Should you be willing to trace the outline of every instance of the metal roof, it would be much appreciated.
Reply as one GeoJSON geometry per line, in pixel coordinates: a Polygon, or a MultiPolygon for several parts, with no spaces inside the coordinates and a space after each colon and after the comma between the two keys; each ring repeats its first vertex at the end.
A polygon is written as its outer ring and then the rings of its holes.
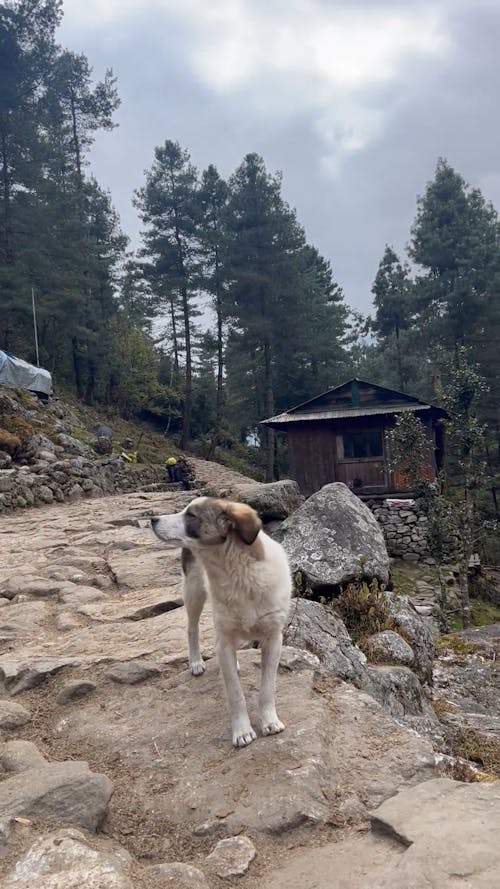
{"type": "Polygon", "coordinates": [[[340,409],[328,410],[312,412],[302,412],[292,413],[286,412],[261,421],[262,424],[283,424],[293,422],[316,420],[323,420],[376,415],[393,414],[403,412],[419,412],[432,409],[437,410],[442,410],[431,405],[420,403],[415,404],[397,405],[392,405],[362,408],[340,409]]]}

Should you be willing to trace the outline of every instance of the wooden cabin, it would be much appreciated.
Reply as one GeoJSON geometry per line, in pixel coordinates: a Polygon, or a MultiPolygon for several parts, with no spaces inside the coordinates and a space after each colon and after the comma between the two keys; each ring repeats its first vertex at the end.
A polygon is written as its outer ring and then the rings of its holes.
{"type": "Polygon", "coordinates": [[[327,483],[338,481],[346,484],[360,496],[411,494],[408,481],[402,473],[390,470],[386,433],[394,424],[399,414],[410,411],[422,421],[429,437],[428,465],[423,468],[426,477],[433,479],[443,462],[443,429],[440,421],[446,414],[442,408],[396,391],[357,379],[352,379],[276,416],[263,420],[261,423],[287,435],[290,476],[296,480],[305,496],[309,496],[327,483]]]}

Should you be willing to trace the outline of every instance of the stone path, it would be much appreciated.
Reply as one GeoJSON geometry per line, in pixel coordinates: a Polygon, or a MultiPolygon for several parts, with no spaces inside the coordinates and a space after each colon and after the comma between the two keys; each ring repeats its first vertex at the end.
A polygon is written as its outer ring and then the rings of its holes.
{"type": "MultiPolygon", "coordinates": [[[[6,846],[0,862],[0,885],[28,889],[74,889],[84,884],[97,889],[146,889],[224,886],[232,866],[245,888],[312,886],[354,889],[359,884],[347,882],[349,873],[371,880],[387,861],[388,840],[365,832],[379,804],[434,777],[434,755],[429,743],[397,722],[368,695],[320,669],[315,655],[285,647],[278,676],[278,702],[287,727],[283,735],[259,739],[246,750],[232,750],[224,697],[213,653],[213,632],[208,612],[202,619],[202,651],[208,660],[206,674],[194,680],[186,669],[184,611],[180,598],[179,552],[163,548],[149,530],[150,515],[179,510],[193,495],[182,492],[149,492],[57,505],[0,520],[0,843],[6,846]],[[320,876],[300,882],[300,875],[309,873],[314,859],[320,876]],[[332,862],[343,849],[337,876],[332,878],[332,862]],[[46,861],[50,876],[40,874],[40,860],[46,861]],[[242,841],[219,845],[234,836],[242,841]]],[[[252,649],[240,653],[241,672],[251,714],[255,714],[260,673],[260,653],[252,649]]]]}

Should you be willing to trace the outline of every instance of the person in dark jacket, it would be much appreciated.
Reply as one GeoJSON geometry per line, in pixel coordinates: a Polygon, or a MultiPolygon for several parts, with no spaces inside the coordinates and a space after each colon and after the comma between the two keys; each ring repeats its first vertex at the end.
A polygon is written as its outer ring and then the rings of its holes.
{"type": "Polygon", "coordinates": [[[191,490],[194,479],[194,474],[191,467],[185,458],[181,456],[177,460],[175,468],[176,480],[181,483],[185,490],[191,490]]]}

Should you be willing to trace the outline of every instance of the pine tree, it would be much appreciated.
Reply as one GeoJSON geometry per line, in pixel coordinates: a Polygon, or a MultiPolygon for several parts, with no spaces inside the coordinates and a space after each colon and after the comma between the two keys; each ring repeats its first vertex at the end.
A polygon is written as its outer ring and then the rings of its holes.
{"type": "Polygon", "coordinates": [[[168,140],[163,145],[156,148],[153,165],[146,174],[146,185],[136,192],[135,201],[145,227],[142,255],[149,261],[149,276],[157,292],[169,306],[174,327],[176,322],[176,310],[178,306],[182,316],[185,363],[184,378],[184,405],[182,430],[180,446],[185,449],[190,438],[193,389],[193,320],[196,315],[193,299],[197,292],[199,257],[199,247],[197,237],[197,208],[196,194],[198,183],[198,173],[191,163],[188,152],[182,149],[179,143],[168,140]]]}
{"type": "Polygon", "coordinates": [[[402,264],[391,246],[387,245],[372,287],[376,312],[371,324],[372,328],[376,333],[383,347],[394,342],[395,346],[398,380],[398,386],[401,391],[407,391],[410,373],[410,368],[404,358],[402,335],[411,324],[412,319],[411,298],[411,284],[408,267],[402,264]]]}
{"type": "Polygon", "coordinates": [[[211,165],[202,174],[200,186],[197,197],[199,203],[198,234],[201,258],[201,288],[210,294],[216,319],[216,342],[217,366],[216,401],[214,421],[207,458],[212,459],[222,426],[224,411],[224,337],[225,333],[224,312],[225,277],[224,262],[226,235],[228,188],[226,183],[219,175],[215,166],[211,165]]]}
{"type": "MultiPolygon", "coordinates": [[[[276,384],[275,379],[278,343],[284,335],[283,328],[287,318],[297,311],[298,295],[302,284],[301,265],[304,236],[294,214],[281,198],[281,177],[267,173],[263,159],[255,154],[248,154],[230,179],[230,194],[227,217],[227,274],[229,283],[225,307],[226,315],[235,329],[234,348],[238,344],[241,351],[250,352],[255,377],[253,381],[257,419],[272,415],[275,406],[276,384]]],[[[274,431],[265,427],[266,477],[270,481],[274,475],[274,431]]],[[[246,386],[249,379],[243,379],[242,384],[246,386]]]]}

